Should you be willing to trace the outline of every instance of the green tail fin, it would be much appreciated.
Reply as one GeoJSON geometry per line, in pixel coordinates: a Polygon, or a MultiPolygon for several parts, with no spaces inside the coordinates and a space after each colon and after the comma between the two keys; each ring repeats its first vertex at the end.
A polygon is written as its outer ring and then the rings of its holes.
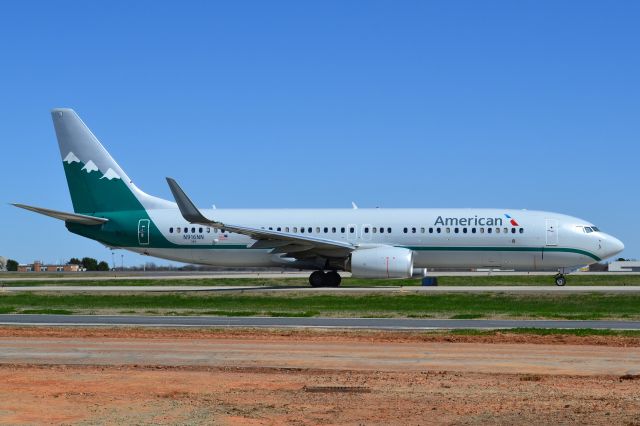
{"type": "Polygon", "coordinates": [[[173,203],[149,195],[137,188],[76,113],[71,109],[53,109],[52,116],[74,210],[75,213],[92,214],[99,212],[109,212],[131,210],[143,210],[147,208],[168,208],[173,207],[173,203]]]}

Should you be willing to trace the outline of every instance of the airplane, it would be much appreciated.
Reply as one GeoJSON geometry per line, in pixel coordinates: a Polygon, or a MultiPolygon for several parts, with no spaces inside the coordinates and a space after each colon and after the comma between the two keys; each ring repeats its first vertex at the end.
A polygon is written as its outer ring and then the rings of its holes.
{"type": "Polygon", "coordinates": [[[95,240],[109,247],[129,250],[137,253],[181,262],[226,267],[278,267],[313,270],[309,277],[310,286],[336,287],[341,283],[340,271],[351,272],[353,277],[376,279],[424,277],[428,268],[499,268],[520,271],[554,271],[555,285],[565,285],[567,273],[615,255],[624,249],[624,243],[585,220],[553,212],[506,209],[464,208],[362,208],[328,209],[198,209],[174,179],[166,178],[175,201],[151,196],[139,189],[72,109],[58,108],[51,111],[74,212],[70,213],[21,204],[15,206],[62,220],[70,232],[95,240]]]}

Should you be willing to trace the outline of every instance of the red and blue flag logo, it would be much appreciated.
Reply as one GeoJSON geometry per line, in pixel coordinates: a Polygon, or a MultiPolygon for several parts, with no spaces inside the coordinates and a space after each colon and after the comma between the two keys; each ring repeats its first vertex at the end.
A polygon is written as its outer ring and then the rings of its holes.
{"type": "Polygon", "coordinates": [[[518,222],[509,215],[507,214],[505,214],[505,216],[508,220],[509,219],[511,225],[514,226],[519,226],[518,222]]]}

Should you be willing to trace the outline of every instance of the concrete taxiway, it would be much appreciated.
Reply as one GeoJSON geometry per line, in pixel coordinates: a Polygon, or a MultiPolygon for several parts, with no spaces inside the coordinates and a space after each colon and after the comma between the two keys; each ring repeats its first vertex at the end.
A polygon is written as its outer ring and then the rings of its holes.
{"type": "Polygon", "coordinates": [[[640,330],[640,321],[594,320],[513,320],[471,319],[467,320],[445,319],[379,318],[345,318],[311,317],[225,317],[199,316],[146,316],[124,315],[46,315],[24,314],[2,314],[0,318],[0,325],[63,326],[133,326],[156,327],[235,327],[258,328],[327,328],[383,330],[423,330],[446,329],[510,329],[517,328],[568,329],[601,329],[624,330],[640,330]]]}
{"type": "Polygon", "coordinates": [[[198,286],[178,285],[120,286],[115,285],[111,286],[74,286],[38,285],[40,286],[8,286],[0,288],[0,293],[31,292],[79,293],[130,292],[142,293],[153,292],[226,292],[311,292],[334,293],[470,293],[612,293],[640,293],[640,286],[566,286],[560,287],[552,285],[544,286],[382,286],[360,287],[319,288],[291,286],[198,286]]]}

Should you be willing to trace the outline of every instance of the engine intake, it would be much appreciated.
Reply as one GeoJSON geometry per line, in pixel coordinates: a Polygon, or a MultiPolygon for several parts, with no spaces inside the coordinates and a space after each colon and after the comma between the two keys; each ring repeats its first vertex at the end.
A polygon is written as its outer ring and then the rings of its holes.
{"type": "Polygon", "coordinates": [[[354,278],[411,278],[413,274],[413,253],[410,249],[388,246],[383,246],[356,250],[351,255],[349,268],[354,278]]]}

